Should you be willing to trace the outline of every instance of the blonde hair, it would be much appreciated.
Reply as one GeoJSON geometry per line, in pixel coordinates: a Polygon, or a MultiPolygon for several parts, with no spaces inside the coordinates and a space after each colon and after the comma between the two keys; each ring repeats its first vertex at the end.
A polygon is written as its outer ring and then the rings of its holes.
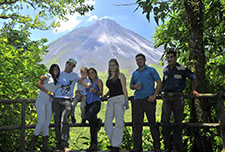
{"type": "MultiPolygon", "coordinates": [[[[112,62],[116,64],[117,66],[116,72],[114,78],[113,76],[112,81],[116,81],[118,79],[120,71],[119,68],[119,64],[117,60],[115,59],[110,59],[109,62],[110,65],[111,61],[112,62]]],[[[112,75],[112,74],[109,68],[109,65],[108,66],[108,81],[112,75]]]]}

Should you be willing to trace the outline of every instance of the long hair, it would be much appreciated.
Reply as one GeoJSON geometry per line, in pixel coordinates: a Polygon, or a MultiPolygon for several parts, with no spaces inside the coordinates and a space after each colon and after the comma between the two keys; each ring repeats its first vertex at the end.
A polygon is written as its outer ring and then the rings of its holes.
{"type": "Polygon", "coordinates": [[[94,71],[96,75],[96,79],[98,79],[98,75],[96,69],[92,68],[89,68],[88,71],[88,76],[92,83],[93,83],[93,81],[89,76],[89,71],[92,70],[94,71]]]}
{"type": "Polygon", "coordinates": [[[59,66],[56,64],[52,64],[50,67],[49,72],[52,76],[54,81],[55,86],[57,84],[60,72],[60,70],[59,66]],[[59,71],[59,72],[56,77],[55,75],[54,77],[54,75],[53,71],[55,67],[57,67],[59,71]]]}
{"type": "MultiPolygon", "coordinates": [[[[111,61],[112,62],[116,64],[117,66],[116,72],[113,78],[112,77],[112,81],[116,81],[119,77],[120,70],[119,69],[119,64],[117,60],[115,59],[110,59],[109,62],[110,65],[111,61]]],[[[112,75],[112,74],[109,68],[109,65],[108,66],[108,81],[112,75]]]]}

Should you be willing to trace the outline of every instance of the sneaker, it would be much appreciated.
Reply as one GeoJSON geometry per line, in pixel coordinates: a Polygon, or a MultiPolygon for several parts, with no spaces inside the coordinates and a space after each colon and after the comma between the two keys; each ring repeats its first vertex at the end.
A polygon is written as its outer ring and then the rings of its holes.
{"type": "Polygon", "coordinates": [[[97,125],[97,130],[98,132],[101,128],[102,120],[100,118],[99,121],[97,125]]]}
{"type": "Polygon", "coordinates": [[[71,116],[72,123],[76,123],[76,120],[74,116],[71,116]]]}

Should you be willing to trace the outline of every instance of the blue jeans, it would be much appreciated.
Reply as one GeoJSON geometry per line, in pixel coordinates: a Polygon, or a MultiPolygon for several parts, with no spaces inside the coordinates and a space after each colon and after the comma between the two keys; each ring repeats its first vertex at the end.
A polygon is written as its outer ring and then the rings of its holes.
{"type": "Polygon", "coordinates": [[[101,106],[101,102],[99,101],[97,101],[90,104],[87,104],[86,107],[86,118],[89,122],[90,126],[91,142],[92,143],[96,143],[97,145],[97,130],[100,119],[97,118],[97,115],[100,110],[101,106]]]}

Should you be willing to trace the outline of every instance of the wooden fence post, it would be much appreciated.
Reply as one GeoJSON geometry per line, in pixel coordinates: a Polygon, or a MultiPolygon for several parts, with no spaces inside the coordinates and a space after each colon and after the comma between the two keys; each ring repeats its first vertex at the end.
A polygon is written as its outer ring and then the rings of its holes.
{"type": "Polygon", "coordinates": [[[218,108],[219,113],[220,123],[220,135],[222,139],[223,143],[223,148],[221,152],[225,152],[225,120],[224,105],[224,101],[223,96],[224,92],[220,91],[221,92],[218,92],[217,96],[218,102],[218,106],[219,110],[218,108]]]}
{"type": "Polygon", "coordinates": [[[24,147],[25,149],[25,124],[26,126],[25,121],[25,115],[26,101],[23,101],[22,104],[21,120],[21,137],[20,135],[21,141],[21,152],[24,152],[25,151],[24,147]]]}

